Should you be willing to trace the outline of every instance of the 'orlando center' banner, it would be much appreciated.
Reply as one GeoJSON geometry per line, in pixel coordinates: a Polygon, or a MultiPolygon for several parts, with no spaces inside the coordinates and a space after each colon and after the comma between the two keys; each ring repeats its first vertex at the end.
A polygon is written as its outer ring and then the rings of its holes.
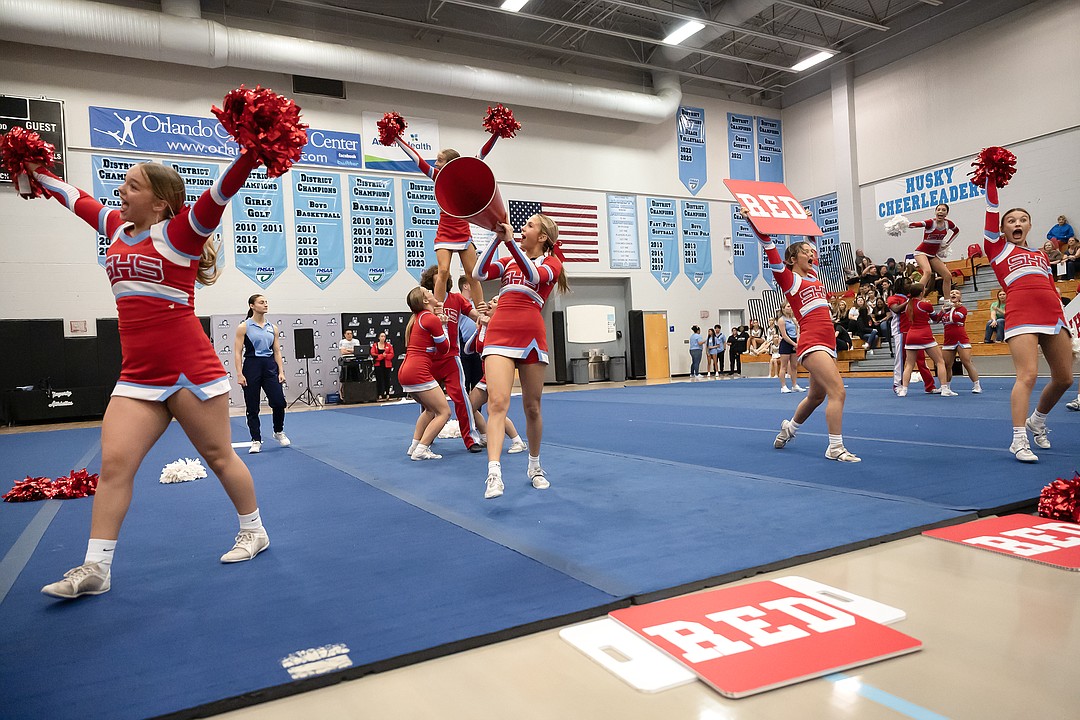
{"type": "Polygon", "coordinates": [[[268,178],[264,166],[254,170],[232,201],[235,261],[238,270],[265,290],[283,273],[287,266],[286,245],[284,226],[284,204],[281,178],[268,178]]]}
{"type": "Polygon", "coordinates": [[[337,174],[314,173],[295,170],[288,175],[293,184],[294,228],[297,267],[314,284],[321,289],[329,286],[344,270],[344,248],[340,178],[337,174]]]}

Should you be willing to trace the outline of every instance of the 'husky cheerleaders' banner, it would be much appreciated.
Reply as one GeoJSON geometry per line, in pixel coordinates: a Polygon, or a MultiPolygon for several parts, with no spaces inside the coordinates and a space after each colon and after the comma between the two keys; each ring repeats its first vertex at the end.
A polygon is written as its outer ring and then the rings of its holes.
{"type": "Polygon", "coordinates": [[[776,119],[757,117],[757,145],[758,181],[784,183],[784,175],[782,145],[781,121],[776,119]]]}
{"type": "Polygon", "coordinates": [[[650,254],[650,272],[665,289],[671,285],[679,271],[679,261],[677,236],[676,201],[672,199],[647,197],[648,239],[650,254]]]}
{"type": "Polygon", "coordinates": [[[371,288],[377,290],[398,271],[394,182],[393,178],[348,175],[351,217],[350,226],[352,268],[371,288]]]}
{"type": "Polygon", "coordinates": [[[342,219],[342,201],[339,175],[294,170],[287,175],[293,186],[294,228],[296,263],[299,270],[320,289],[327,287],[344,271],[344,245],[342,219]]]}
{"type": "Polygon", "coordinates": [[[730,205],[732,234],[733,271],[740,284],[747,289],[751,287],[761,271],[761,266],[758,260],[760,253],[759,244],[749,224],[741,215],[737,204],[730,205]]]}
{"type": "Polygon", "coordinates": [[[729,177],[733,179],[748,180],[756,180],[754,137],[754,117],[728,113],[728,139],[729,177]]]}
{"type": "MultiPolygon", "coordinates": [[[[385,146],[380,143],[377,122],[383,118],[384,113],[363,112],[361,116],[361,132],[363,137],[368,138],[364,152],[364,167],[369,170],[380,170],[404,172],[419,172],[419,169],[410,157],[397,145],[385,146]]],[[[429,164],[433,165],[441,149],[438,122],[430,119],[406,117],[407,127],[402,138],[417,151],[429,164]]],[[[481,149],[488,138],[485,133],[477,133],[477,145],[475,150],[466,147],[456,148],[460,155],[465,156],[473,155],[481,149]]]]}
{"type": "MultiPolygon", "coordinates": [[[[213,157],[230,159],[239,155],[240,149],[216,118],[91,106],[89,112],[91,146],[97,148],[161,153],[173,155],[213,157]]],[[[361,142],[358,134],[308,128],[308,143],[304,146],[299,163],[340,168],[361,168],[360,152],[361,142]]]]}
{"type": "Polygon", "coordinates": [[[434,240],[436,233],[440,211],[434,195],[434,183],[428,180],[407,179],[402,179],[402,194],[405,200],[404,209],[405,269],[418,281],[424,269],[429,265],[435,263],[434,240]]]}
{"type": "Polygon", "coordinates": [[[879,183],[874,188],[877,205],[876,211],[878,219],[887,219],[896,215],[934,209],[940,203],[953,204],[984,197],[986,191],[970,183],[966,173],[970,171],[970,159],[956,164],[930,169],[879,183]]]}
{"type": "Polygon", "coordinates": [[[281,178],[267,178],[265,167],[261,167],[254,170],[231,202],[234,240],[234,253],[236,266],[247,277],[264,289],[268,288],[287,268],[283,191],[281,178]]]}
{"type": "Polygon", "coordinates": [[[677,116],[677,132],[679,175],[681,182],[695,196],[707,182],[705,119],[705,111],[701,108],[680,106],[677,116]]]}
{"type": "MultiPolygon", "coordinates": [[[[127,171],[135,165],[148,160],[91,155],[91,162],[93,177],[92,191],[95,198],[103,205],[108,208],[119,208],[121,204],[117,189],[124,183],[127,171]]],[[[106,236],[98,234],[96,254],[99,264],[104,266],[106,254],[109,244],[109,240],[106,236]]]]}
{"type": "Polygon", "coordinates": [[[607,207],[609,234],[610,268],[615,269],[640,269],[640,258],[638,240],[637,209],[636,196],[608,194],[607,199],[607,207]]]}
{"type": "Polygon", "coordinates": [[[699,290],[712,274],[710,215],[709,204],[705,201],[692,201],[682,200],[680,205],[683,257],[683,272],[699,290]]]}

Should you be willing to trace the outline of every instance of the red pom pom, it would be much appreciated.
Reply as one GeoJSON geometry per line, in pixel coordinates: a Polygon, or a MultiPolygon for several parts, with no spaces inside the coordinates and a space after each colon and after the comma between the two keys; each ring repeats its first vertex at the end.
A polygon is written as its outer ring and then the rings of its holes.
{"type": "Polygon", "coordinates": [[[394,145],[397,138],[401,136],[406,128],[407,124],[403,117],[397,112],[389,112],[384,114],[383,118],[377,122],[377,126],[379,134],[379,141],[382,145],[387,146],[394,145]]]}
{"type": "Polygon", "coordinates": [[[17,176],[24,175],[29,181],[29,191],[19,191],[23,197],[36,197],[44,194],[44,190],[25,167],[25,163],[36,163],[49,168],[53,166],[54,146],[42,140],[38,133],[16,126],[0,139],[0,152],[4,168],[14,183],[17,176]]]}
{"type": "Polygon", "coordinates": [[[54,490],[53,499],[73,499],[95,495],[99,477],[96,473],[91,475],[85,468],[79,471],[72,470],[68,476],[55,479],[53,484],[54,490]]]}
{"type": "Polygon", "coordinates": [[[1076,473],[1071,480],[1058,479],[1046,486],[1041,492],[1038,507],[1038,514],[1044,517],[1076,523],[1080,523],[1080,473],[1076,473]]]}
{"type": "Polygon", "coordinates": [[[22,502],[49,499],[53,497],[53,483],[48,477],[33,477],[27,476],[24,480],[16,482],[11,490],[0,497],[7,502],[22,502]]]}
{"type": "Polygon", "coordinates": [[[301,158],[302,149],[307,143],[307,125],[300,121],[300,109],[295,102],[261,86],[250,89],[243,86],[225,95],[221,109],[214,105],[211,109],[226,130],[241,147],[254,154],[260,164],[266,165],[268,177],[279,177],[301,158]]]}
{"type": "Polygon", "coordinates": [[[975,170],[967,174],[972,175],[971,183],[982,188],[986,187],[988,181],[993,183],[999,188],[1005,187],[1016,171],[1016,156],[1005,148],[993,146],[983,149],[972,164],[975,170]]]}
{"type": "Polygon", "coordinates": [[[483,126],[488,132],[501,138],[510,138],[514,137],[517,131],[521,129],[521,124],[514,118],[512,110],[500,104],[493,108],[489,106],[483,122],[483,126]]]}

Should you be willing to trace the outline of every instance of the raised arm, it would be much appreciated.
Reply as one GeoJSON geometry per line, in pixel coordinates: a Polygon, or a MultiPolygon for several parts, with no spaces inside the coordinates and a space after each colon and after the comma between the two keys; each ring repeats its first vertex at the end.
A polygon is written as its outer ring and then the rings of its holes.
{"type": "Polygon", "coordinates": [[[493,134],[481,149],[477,155],[479,159],[483,160],[493,148],[499,137],[499,136],[493,134]]]}
{"type": "Polygon", "coordinates": [[[490,243],[474,267],[473,272],[473,277],[480,280],[491,280],[501,277],[505,271],[505,267],[502,263],[495,261],[499,246],[506,242],[512,246],[513,242],[506,239],[512,237],[512,227],[504,223],[497,232],[497,239],[490,243]]]}
{"type": "Polygon", "coordinates": [[[49,196],[54,198],[103,235],[110,236],[122,223],[119,216],[119,210],[107,208],[83,190],[65,182],[44,168],[37,167],[30,170],[49,196]]]}
{"type": "MultiPolygon", "coordinates": [[[[771,236],[762,234],[748,221],[749,226],[759,241],[770,263],[769,267],[782,291],[787,292],[794,284],[793,273],[784,262],[771,236]]],[[[739,208],[744,217],[748,217],[748,211],[744,208],[739,208]]]]}
{"type": "Polygon", "coordinates": [[[179,252],[193,258],[199,257],[206,239],[215,231],[230,200],[241,188],[258,162],[253,152],[245,152],[235,159],[218,178],[213,185],[200,196],[187,214],[186,222],[180,223],[168,222],[165,232],[171,245],[179,252]]]}
{"type": "Polygon", "coordinates": [[[541,273],[531,260],[524,252],[519,245],[512,240],[512,229],[508,224],[504,224],[506,238],[506,244],[512,257],[518,265],[522,273],[530,283],[539,284],[542,280],[541,273]]]}
{"type": "Polygon", "coordinates": [[[993,261],[1004,248],[1006,241],[1000,237],[1000,224],[998,198],[998,189],[991,177],[986,186],[986,207],[984,229],[984,246],[986,257],[993,261]]]}
{"type": "Polygon", "coordinates": [[[421,171],[434,181],[438,172],[436,168],[427,163],[413,147],[399,136],[395,138],[395,143],[408,155],[421,171]]]}

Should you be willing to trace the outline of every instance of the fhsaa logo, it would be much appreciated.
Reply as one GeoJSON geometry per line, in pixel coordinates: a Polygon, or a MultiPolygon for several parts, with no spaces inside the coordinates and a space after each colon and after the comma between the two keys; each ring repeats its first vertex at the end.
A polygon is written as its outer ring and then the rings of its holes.
{"type": "Polygon", "coordinates": [[[663,284],[666,284],[670,282],[672,276],[670,272],[661,272],[660,279],[663,284]]]}
{"type": "Polygon", "coordinates": [[[315,279],[320,284],[325,284],[332,280],[334,275],[334,270],[330,268],[317,268],[315,272],[315,279]]]}
{"type": "Polygon", "coordinates": [[[261,266],[256,268],[256,281],[263,284],[269,284],[277,272],[275,267],[263,267],[261,266]]]}
{"type": "Polygon", "coordinates": [[[378,284],[383,277],[384,273],[384,268],[371,268],[368,273],[369,281],[373,284],[378,284]]]}
{"type": "Polygon", "coordinates": [[[695,272],[693,277],[693,281],[695,284],[699,284],[703,282],[704,278],[704,272],[695,272]]]}

